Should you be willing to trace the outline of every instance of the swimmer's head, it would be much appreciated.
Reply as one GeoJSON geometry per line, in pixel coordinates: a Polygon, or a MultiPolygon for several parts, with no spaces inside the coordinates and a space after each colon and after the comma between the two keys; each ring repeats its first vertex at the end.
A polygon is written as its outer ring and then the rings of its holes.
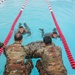
{"type": "Polygon", "coordinates": [[[57,38],[58,35],[57,32],[53,32],[52,35],[53,38],[57,38]]]}

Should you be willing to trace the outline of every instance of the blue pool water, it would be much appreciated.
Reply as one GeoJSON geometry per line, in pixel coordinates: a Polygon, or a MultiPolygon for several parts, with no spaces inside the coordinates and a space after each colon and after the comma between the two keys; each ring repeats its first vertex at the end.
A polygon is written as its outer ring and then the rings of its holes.
{"type": "MultiPolygon", "coordinates": [[[[49,10],[47,5],[46,0],[29,0],[22,14],[15,27],[15,32],[18,28],[18,25],[21,21],[22,25],[25,21],[29,27],[30,27],[32,35],[29,37],[25,39],[24,37],[23,42],[22,44],[25,45],[31,42],[39,40],[42,40],[41,33],[39,30],[39,28],[44,28],[45,32],[45,33],[49,32],[53,31],[52,30],[55,26],[49,10]]],[[[52,8],[58,23],[65,37],[72,54],[75,61],[75,53],[74,55],[75,51],[74,49],[75,47],[75,36],[74,38],[75,32],[74,34],[75,30],[75,16],[74,18],[75,12],[75,0],[49,0],[50,4],[52,8]]],[[[4,41],[6,37],[9,32],[13,22],[14,22],[14,20],[18,14],[21,8],[21,7],[25,1],[26,0],[6,0],[5,2],[0,5],[0,41],[2,42],[4,41]]],[[[69,62],[62,43],[60,39],[53,39],[53,41],[56,45],[61,47],[62,49],[62,58],[65,66],[68,72],[68,75],[73,75],[71,74],[75,75],[75,70],[73,70],[69,62]]],[[[6,59],[3,53],[0,57],[0,75],[3,75],[5,63],[6,63],[6,59]]],[[[32,71],[31,75],[39,75],[39,74],[36,68],[34,67],[35,68],[32,71]]],[[[13,34],[12,37],[10,40],[8,44],[12,44],[14,42],[13,39],[13,34]]],[[[34,66],[36,65],[36,60],[38,59],[32,59],[34,64],[34,66]]]]}

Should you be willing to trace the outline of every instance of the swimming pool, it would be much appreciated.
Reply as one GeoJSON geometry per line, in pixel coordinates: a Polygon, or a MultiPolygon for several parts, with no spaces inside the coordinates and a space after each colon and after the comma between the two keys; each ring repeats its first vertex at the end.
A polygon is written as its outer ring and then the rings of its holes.
{"type": "MultiPolygon", "coordinates": [[[[20,22],[23,24],[25,21],[30,28],[32,33],[32,35],[31,36],[25,39],[24,37],[23,45],[24,43],[25,45],[33,41],[42,40],[41,33],[39,30],[39,28],[43,28],[45,29],[45,33],[49,32],[53,31],[52,30],[55,26],[53,20],[49,11],[48,6],[46,2],[46,0],[28,0],[28,2],[24,10],[23,11],[23,12],[15,27],[15,30],[19,29],[18,28],[19,21],[20,22]]],[[[74,36],[75,24],[74,26],[75,22],[75,16],[74,18],[75,12],[75,1],[73,0],[49,0],[54,13],[58,23],[65,37],[69,47],[73,56],[74,59],[75,57],[74,52],[75,54],[74,45],[75,40],[74,36]]],[[[0,5],[0,36],[1,34],[0,39],[0,41],[4,41],[7,35],[8,34],[12,24],[14,20],[19,12],[21,8],[21,7],[25,1],[26,0],[21,0],[17,1],[19,0],[14,1],[16,0],[10,1],[12,0],[8,0],[6,1],[0,5]]],[[[69,75],[75,74],[75,70],[73,70],[69,62],[66,54],[62,43],[60,39],[53,39],[53,41],[54,43],[62,48],[62,56],[65,67],[67,68],[68,74],[69,75]]],[[[6,59],[3,53],[0,57],[0,75],[3,75],[4,68],[6,61],[6,59]]],[[[34,74],[38,75],[38,72],[36,68],[34,68],[31,74],[31,75],[35,75],[34,74]]],[[[8,44],[9,44],[13,43],[13,34],[12,37],[9,42],[8,44]]],[[[32,59],[35,66],[35,64],[37,59],[32,59]]]]}

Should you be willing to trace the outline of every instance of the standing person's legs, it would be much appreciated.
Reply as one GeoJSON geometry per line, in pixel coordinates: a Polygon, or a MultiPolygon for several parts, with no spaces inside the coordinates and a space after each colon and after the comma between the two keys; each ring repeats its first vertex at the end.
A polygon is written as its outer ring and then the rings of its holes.
{"type": "Polygon", "coordinates": [[[26,71],[26,75],[30,75],[31,72],[34,66],[33,67],[33,63],[31,59],[27,59],[27,61],[25,63],[26,71]]]}
{"type": "Polygon", "coordinates": [[[47,75],[43,68],[41,60],[38,60],[36,63],[36,68],[38,69],[39,75],[47,75]]]}

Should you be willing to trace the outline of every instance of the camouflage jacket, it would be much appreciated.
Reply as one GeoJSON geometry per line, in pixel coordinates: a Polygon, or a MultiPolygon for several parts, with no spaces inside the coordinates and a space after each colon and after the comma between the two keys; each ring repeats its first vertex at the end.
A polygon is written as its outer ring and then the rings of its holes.
{"type": "Polygon", "coordinates": [[[41,67],[42,65],[45,72],[46,70],[47,75],[67,75],[67,71],[64,66],[63,64],[62,57],[61,48],[59,48],[59,47],[54,45],[54,44],[46,46],[44,46],[42,41],[38,42],[34,42],[28,45],[28,47],[29,45],[31,49],[36,50],[33,55],[34,58],[41,58],[42,63],[41,67]]]}
{"type": "MultiPolygon", "coordinates": [[[[30,51],[28,47],[26,46],[22,46],[19,42],[15,42],[15,43],[6,47],[5,48],[4,53],[6,57],[6,63],[5,70],[5,74],[3,75],[26,75],[25,72],[25,68],[24,59],[28,57],[26,56],[30,56],[30,51]]],[[[31,55],[32,55],[32,54],[31,53],[31,55]]]]}
{"type": "Polygon", "coordinates": [[[64,75],[66,75],[66,73],[65,74],[63,73],[65,72],[67,71],[66,70],[63,64],[62,59],[61,49],[59,47],[51,45],[47,46],[43,47],[45,48],[39,49],[36,53],[35,51],[34,57],[41,57],[42,61],[42,65],[44,69],[46,72],[47,73],[50,75],[62,75],[60,74],[64,75]]]}

